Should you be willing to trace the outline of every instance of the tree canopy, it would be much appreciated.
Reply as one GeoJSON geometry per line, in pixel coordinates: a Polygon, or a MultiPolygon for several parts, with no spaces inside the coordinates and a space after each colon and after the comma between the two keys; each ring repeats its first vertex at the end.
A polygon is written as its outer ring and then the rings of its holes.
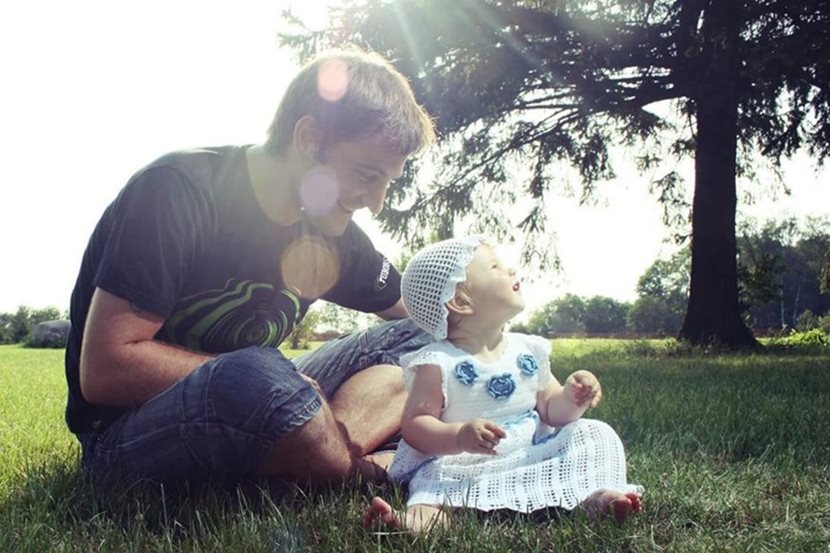
{"type": "MultiPolygon", "coordinates": [[[[436,119],[441,142],[436,159],[438,170],[430,182],[418,181],[414,165],[390,193],[392,208],[381,213],[382,226],[395,237],[416,244],[428,232],[453,233],[457,221],[471,214],[471,227],[504,238],[523,237],[526,256],[544,264],[549,253],[546,203],[563,187],[562,164],[570,166],[581,180],[583,198],[589,196],[597,183],[614,177],[610,152],[617,146],[629,147],[640,169],[656,170],[668,156],[694,156],[694,198],[691,213],[692,264],[689,303],[680,337],[696,343],[714,341],[737,346],[755,342],[739,314],[735,234],[736,174],[752,171],[747,157],[757,152],[775,163],[804,147],[820,162],[830,153],[830,9],[826,0],[592,0],[518,0],[511,2],[484,0],[351,0],[331,11],[331,27],[315,33],[302,29],[281,35],[281,40],[305,57],[322,48],[351,42],[382,53],[408,76],[418,97],[436,119]],[[664,101],[671,109],[653,107],[664,101]]],[[[683,205],[682,177],[669,169],[651,183],[664,205],[683,205]]]]}

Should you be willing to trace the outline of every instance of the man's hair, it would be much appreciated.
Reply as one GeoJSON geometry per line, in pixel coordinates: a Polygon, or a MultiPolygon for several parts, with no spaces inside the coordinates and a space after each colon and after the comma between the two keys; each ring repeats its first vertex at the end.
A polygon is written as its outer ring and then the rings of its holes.
{"type": "Polygon", "coordinates": [[[322,132],[322,147],[344,141],[359,140],[382,132],[404,155],[416,153],[432,143],[435,138],[433,123],[426,112],[417,102],[406,78],[380,55],[354,50],[338,50],[322,54],[302,68],[289,85],[268,131],[266,150],[274,156],[286,152],[292,141],[295,125],[300,118],[309,114],[315,118],[322,132]]]}

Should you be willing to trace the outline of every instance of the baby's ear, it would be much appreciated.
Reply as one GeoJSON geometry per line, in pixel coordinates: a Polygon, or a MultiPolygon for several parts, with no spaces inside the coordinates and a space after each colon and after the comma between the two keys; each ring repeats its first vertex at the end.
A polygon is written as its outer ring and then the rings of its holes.
{"type": "Polygon", "coordinates": [[[450,300],[446,304],[448,311],[459,315],[469,315],[473,313],[473,305],[470,297],[462,285],[459,285],[456,290],[455,296],[450,300]]]}

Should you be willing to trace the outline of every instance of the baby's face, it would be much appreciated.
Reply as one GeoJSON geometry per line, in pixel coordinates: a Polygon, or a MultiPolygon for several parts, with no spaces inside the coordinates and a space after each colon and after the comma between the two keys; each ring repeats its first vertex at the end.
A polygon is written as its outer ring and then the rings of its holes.
{"type": "Polygon", "coordinates": [[[495,316],[502,316],[506,317],[505,321],[522,311],[525,305],[521,293],[521,285],[514,268],[506,266],[501,260],[492,246],[484,242],[477,249],[473,259],[467,268],[467,285],[474,304],[479,314],[489,313],[495,316]]]}

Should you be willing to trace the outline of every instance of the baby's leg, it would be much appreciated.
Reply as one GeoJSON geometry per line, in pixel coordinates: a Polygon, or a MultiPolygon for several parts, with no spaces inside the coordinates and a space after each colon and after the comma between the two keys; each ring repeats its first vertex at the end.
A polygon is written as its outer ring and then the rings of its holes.
{"type": "Polygon", "coordinates": [[[616,521],[620,523],[624,522],[630,514],[641,510],[641,495],[634,493],[624,493],[612,490],[605,489],[601,489],[592,493],[582,504],[587,513],[590,518],[600,518],[606,515],[613,515],[616,521]]]}
{"type": "Polygon", "coordinates": [[[389,503],[379,497],[373,497],[363,519],[364,526],[371,527],[379,523],[384,526],[403,529],[418,533],[428,531],[437,526],[442,526],[447,523],[448,519],[446,512],[437,506],[420,504],[411,506],[401,515],[395,512],[389,503]]]}
{"type": "Polygon", "coordinates": [[[404,516],[404,524],[406,528],[414,532],[418,533],[430,531],[434,528],[444,526],[448,523],[449,519],[447,512],[438,506],[420,504],[409,507],[404,516]]]}

